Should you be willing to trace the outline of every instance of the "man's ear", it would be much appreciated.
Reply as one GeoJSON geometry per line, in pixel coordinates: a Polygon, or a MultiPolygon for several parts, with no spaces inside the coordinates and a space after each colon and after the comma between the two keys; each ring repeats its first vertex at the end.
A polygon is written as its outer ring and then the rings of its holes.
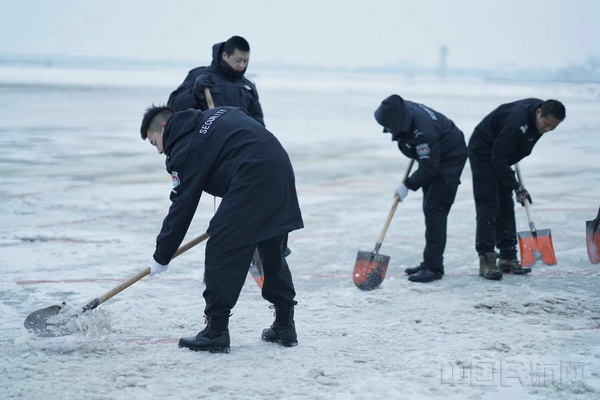
{"type": "Polygon", "coordinates": [[[162,122],[161,125],[162,128],[165,128],[166,126],[166,122],[162,122]]]}

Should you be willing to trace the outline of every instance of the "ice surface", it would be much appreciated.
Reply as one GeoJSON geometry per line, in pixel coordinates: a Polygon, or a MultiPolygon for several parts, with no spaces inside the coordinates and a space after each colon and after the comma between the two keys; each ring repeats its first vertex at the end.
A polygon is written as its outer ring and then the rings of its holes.
{"type": "MultiPolygon", "coordinates": [[[[230,322],[232,346],[230,355],[201,354],[177,348],[177,339],[203,330],[203,244],[175,260],[165,274],[144,279],[98,307],[107,319],[89,333],[88,321],[72,327],[76,334],[53,338],[38,338],[23,329],[25,316],[37,309],[65,301],[75,310],[139,271],[153,252],[154,240],[169,205],[170,179],[161,156],[139,136],[140,119],[147,105],[163,103],[188,70],[71,70],[41,69],[0,69],[0,172],[0,277],[0,384],[3,398],[44,399],[370,399],[598,399],[600,391],[600,330],[599,269],[587,261],[584,222],[595,217],[600,200],[599,142],[600,86],[587,84],[489,82],[476,79],[440,79],[386,74],[345,74],[253,70],[268,126],[287,148],[295,168],[298,190],[306,228],[290,235],[290,264],[295,278],[298,306],[295,314],[300,345],[292,349],[261,342],[259,333],[272,322],[272,312],[249,276],[230,322]],[[421,262],[424,229],[420,192],[411,192],[398,208],[379,252],[391,257],[386,279],[378,290],[363,293],[354,286],[351,275],[358,251],[371,251],[393,202],[393,194],[408,162],[373,119],[373,110],[392,92],[426,104],[449,116],[468,136],[480,119],[500,103],[527,97],[556,98],[566,103],[567,120],[544,138],[520,165],[534,202],[531,210],[537,227],[551,230],[559,266],[536,266],[530,276],[506,276],[498,283],[479,278],[474,242],[475,215],[468,163],[450,216],[444,280],[427,284],[409,283],[402,271],[421,262]]],[[[211,196],[203,196],[186,241],[205,231],[216,204],[211,196]]],[[[517,230],[528,230],[525,210],[517,206],[517,230]]]]}

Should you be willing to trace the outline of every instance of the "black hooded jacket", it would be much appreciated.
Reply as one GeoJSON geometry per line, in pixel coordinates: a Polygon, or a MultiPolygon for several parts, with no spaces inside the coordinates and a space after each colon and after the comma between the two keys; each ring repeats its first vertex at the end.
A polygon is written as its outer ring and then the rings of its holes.
{"type": "Polygon", "coordinates": [[[198,67],[189,71],[187,76],[179,87],[169,95],[168,104],[177,111],[184,111],[190,108],[204,110],[208,109],[205,98],[197,99],[194,95],[194,85],[197,78],[201,75],[205,74],[210,76],[215,85],[210,89],[215,106],[229,106],[240,107],[246,110],[250,115],[264,126],[264,116],[255,84],[244,76],[245,70],[241,73],[232,69],[222,58],[224,42],[213,45],[212,52],[212,61],[210,66],[198,67]]]}
{"type": "Polygon", "coordinates": [[[384,127],[384,132],[392,132],[392,141],[397,141],[400,151],[409,158],[417,160],[419,167],[404,183],[410,190],[416,190],[427,184],[434,178],[442,177],[448,185],[460,185],[460,176],[467,158],[467,150],[463,132],[456,127],[453,122],[442,114],[424,105],[405,100],[396,94],[385,99],[375,113],[375,120],[384,127]]]}
{"type": "MultiPolygon", "coordinates": [[[[504,186],[514,189],[518,188],[519,184],[511,167],[522,159],[531,154],[533,148],[542,135],[537,129],[535,122],[537,109],[541,107],[543,100],[535,98],[529,98],[501,105],[485,117],[476,127],[469,141],[469,155],[472,166],[491,164],[488,172],[499,179],[504,186]]],[[[480,171],[472,171],[476,174],[480,171]]]]}
{"type": "Polygon", "coordinates": [[[231,250],[304,228],[296,192],[294,172],[287,153],[276,137],[240,108],[218,107],[208,111],[189,110],[175,114],[168,122],[163,135],[163,141],[167,171],[172,175],[173,187],[170,197],[172,203],[158,236],[154,259],[164,265],[168,264],[184,238],[192,220],[203,191],[223,199],[207,230],[214,248],[220,250],[231,250]]]}

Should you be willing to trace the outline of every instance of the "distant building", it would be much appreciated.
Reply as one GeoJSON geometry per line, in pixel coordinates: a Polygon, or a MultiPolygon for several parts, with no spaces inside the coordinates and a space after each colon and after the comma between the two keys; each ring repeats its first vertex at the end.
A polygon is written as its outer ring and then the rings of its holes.
{"type": "Polygon", "coordinates": [[[440,77],[442,78],[446,78],[447,76],[447,64],[448,50],[448,46],[444,45],[440,46],[440,62],[439,69],[440,77]]]}

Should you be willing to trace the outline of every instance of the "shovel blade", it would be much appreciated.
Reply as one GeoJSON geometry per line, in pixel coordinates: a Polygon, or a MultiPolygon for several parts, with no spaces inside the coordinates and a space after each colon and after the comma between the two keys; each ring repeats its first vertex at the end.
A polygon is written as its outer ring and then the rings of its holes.
{"type": "Polygon", "coordinates": [[[530,231],[518,232],[519,245],[521,257],[521,263],[522,267],[530,267],[540,261],[547,265],[557,265],[557,262],[552,241],[551,232],[548,228],[541,230],[537,230],[535,234],[530,231]]]}
{"type": "MultiPolygon", "coordinates": [[[[33,312],[25,319],[24,324],[25,328],[33,332],[39,336],[55,336],[52,331],[48,329],[48,318],[58,315],[58,314],[63,307],[58,305],[54,305],[33,312]]],[[[63,302],[63,306],[66,304],[63,302]]]]}
{"type": "Polygon", "coordinates": [[[590,221],[586,221],[586,242],[588,257],[591,263],[596,264],[600,264],[600,226],[595,226],[596,224],[594,220],[590,221]]]}
{"type": "Polygon", "coordinates": [[[364,290],[366,291],[375,289],[382,283],[385,277],[390,258],[391,257],[373,252],[358,251],[357,257],[353,273],[353,282],[360,290],[364,290]]]}
{"type": "Polygon", "coordinates": [[[261,257],[257,249],[256,249],[250,266],[249,271],[252,277],[258,285],[261,290],[264,283],[264,269],[261,257]]]}

